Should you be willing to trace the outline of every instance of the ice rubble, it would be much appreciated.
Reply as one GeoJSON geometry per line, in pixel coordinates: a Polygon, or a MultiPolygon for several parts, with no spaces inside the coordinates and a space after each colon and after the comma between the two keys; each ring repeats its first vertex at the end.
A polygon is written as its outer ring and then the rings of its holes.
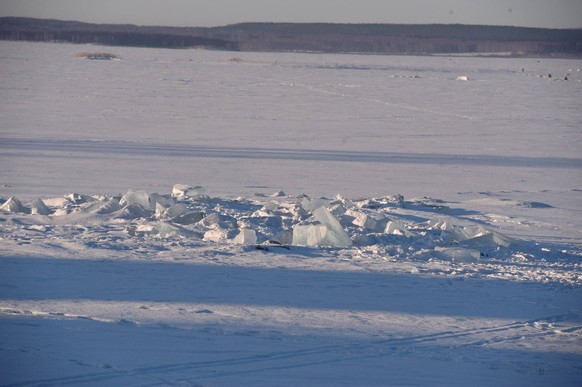
{"type": "Polygon", "coordinates": [[[31,210],[31,214],[36,215],[34,214],[43,215],[48,215],[52,212],[40,198],[36,198],[38,199],[33,200],[30,205],[31,210]]]}
{"type": "Polygon", "coordinates": [[[5,211],[3,212],[20,213],[30,213],[30,209],[29,209],[22,205],[22,203],[15,197],[10,197],[1,207],[0,205],[0,210],[5,211]]]}
{"type": "Polygon", "coordinates": [[[234,243],[246,245],[253,245],[257,243],[257,238],[255,230],[249,229],[241,229],[239,233],[233,240],[234,243]]]}
{"type": "Polygon", "coordinates": [[[347,233],[342,227],[339,221],[323,206],[319,206],[313,212],[312,218],[307,223],[293,225],[293,237],[292,241],[293,245],[317,246],[348,247],[352,245],[352,241],[347,233]]]}
{"type": "Polygon", "coordinates": [[[508,251],[519,246],[515,240],[479,224],[453,224],[441,205],[435,205],[430,200],[406,202],[401,195],[351,200],[338,195],[334,198],[312,198],[302,195],[292,197],[280,192],[268,197],[258,196],[252,199],[240,198],[235,199],[213,198],[206,195],[202,187],[176,183],[167,195],[132,189],[121,195],[100,195],[68,194],[62,198],[36,199],[25,205],[14,196],[4,201],[0,210],[7,213],[42,216],[44,220],[78,224],[87,218],[94,222],[124,224],[128,237],[193,238],[210,242],[249,245],[272,244],[317,247],[345,248],[378,245],[401,246],[400,251],[408,251],[411,256],[429,256],[452,261],[473,262],[502,250],[508,251]]]}

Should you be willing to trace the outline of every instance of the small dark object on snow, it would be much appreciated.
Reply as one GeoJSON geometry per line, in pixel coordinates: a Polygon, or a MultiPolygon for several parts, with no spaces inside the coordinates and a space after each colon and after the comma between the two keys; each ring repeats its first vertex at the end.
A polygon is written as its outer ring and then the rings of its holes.
{"type": "Polygon", "coordinates": [[[290,247],[288,245],[284,245],[281,243],[277,241],[271,240],[267,241],[268,245],[256,245],[256,249],[258,250],[265,251],[270,251],[269,249],[270,247],[277,248],[281,248],[285,249],[290,250],[290,247]]]}

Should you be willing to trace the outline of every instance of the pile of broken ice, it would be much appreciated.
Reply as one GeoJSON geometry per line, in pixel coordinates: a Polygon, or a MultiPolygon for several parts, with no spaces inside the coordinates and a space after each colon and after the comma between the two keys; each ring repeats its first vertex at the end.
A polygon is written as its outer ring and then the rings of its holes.
{"type": "Polygon", "coordinates": [[[251,200],[244,198],[231,199],[213,198],[205,194],[204,188],[178,184],[173,187],[171,194],[164,195],[138,190],[130,190],[123,195],[108,195],[96,196],[70,194],[61,198],[37,199],[25,205],[13,196],[0,206],[2,212],[29,214],[46,217],[53,220],[62,219],[78,222],[86,221],[99,222],[126,222],[126,230],[129,236],[166,238],[175,237],[196,238],[211,242],[257,245],[300,246],[344,248],[387,244],[413,245],[419,250],[424,250],[444,259],[459,261],[475,261],[485,254],[510,248],[516,241],[484,226],[473,224],[463,226],[452,224],[448,221],[427,218],[414,222],[395,216],[397,209],[403,211],[407,206],[414,210],[423,210],[416,202],[405,202],[401,195],[397,195],[353,201],[338,195],[334,199],[310,198],[304,195],[289,198],[280,191],[271,197],[259,196],[251,200]]]}

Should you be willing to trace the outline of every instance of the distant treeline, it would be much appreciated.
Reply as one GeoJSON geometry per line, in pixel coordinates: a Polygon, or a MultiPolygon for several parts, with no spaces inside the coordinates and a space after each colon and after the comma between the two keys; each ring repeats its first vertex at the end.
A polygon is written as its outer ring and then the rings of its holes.
{"type": "Polygon", "coordinates": [[[552,29],[496,26],[452,25],[342,24],[316,23],[244,23],[212,28],[192,27],[139,26],[131,25],[94,24],[69,21],[6,17],[0,19],[0,39],[9,40],[50,41],[112,45],[177,48],[203,47],[215,49],[250,51],[291,51],[346,52],[393,54],[423,54],[498,53],[528,56],[582,56],[582,29],[552,29]]]}
{"type": "Polygon", "coordinates": [[[117,46],[151,47],[164,48],[185,48],[200,47],[229,50],[239,50],[238,45],[232,41],[202,36],[193,28],[149,27],[144,27],[132,25],[102,24],[94,24],[71,21],[25,18],[6,17],[0,19],[0,39],[9,40],[66,42],[80,44],[93,44],[117,46]]]}

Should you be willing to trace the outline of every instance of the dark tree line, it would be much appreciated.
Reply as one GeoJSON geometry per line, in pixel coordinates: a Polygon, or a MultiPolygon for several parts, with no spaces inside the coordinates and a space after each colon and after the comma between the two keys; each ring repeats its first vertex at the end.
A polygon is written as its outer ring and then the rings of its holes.
{"type": "Polygon", "coordinates": [[[131,25],[94,24],[70,21],[6,17],[8,18],[0,18],[0,40],[50,41],[88,44],[89,43],[105,45],[168,48],[180,48],[203,47],[230,50],[238,50],[238,45],[232,41],[202,36],[185,29],[168,27],[142,27],[131,25]]]}
{"type": "Polygon", "coordinates": [[[132,32],[83,31],[12,31],[0,30],[0,39],[9,40],[42,41],[65,42],[79,44],[85,44],[90,43],[95,44],[117,46],[151,47],[164,48],[181,48],[204,47],[229,50],[238,50],[238,46],[232,42],[223,40],[192,36],[156,33],[132,32]]]}
{"type": "Polygon", "coordinates": [[[497,26],[452,25],[342,24],[316,23],[244,23],[212,28],[120,25],[110,24],[96,24],[68,21],[22,18],[0,18],[0,40],[56,41],[110,45],[177,48],[202,47],[230,50],[257,51],[305,51],[404,54],[467,53],[482,53],[509,52],[518,55],[543,56],[582,56],[582,29],[551,29],[497,26]]]}

